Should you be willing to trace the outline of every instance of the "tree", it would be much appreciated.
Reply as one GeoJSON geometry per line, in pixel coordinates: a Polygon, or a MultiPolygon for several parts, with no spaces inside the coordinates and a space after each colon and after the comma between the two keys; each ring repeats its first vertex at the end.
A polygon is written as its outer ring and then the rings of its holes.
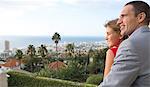
{"type": "Polygon", "coordinates": [[[66,46],[66,50],[69,56],[69,57],[73,57],[74,55],[74,51],[75,45],[73,44],[67,44],[66,46]]]}
{"type": "Polygon", "coordinates": [[[28,58],[27,56],[26,59],[27,57],[26,62],[27,62],[26,65],[25,70],[33,72],[31,71],[34,71],[34,68],[37,64],[36,65],[37,59],[35,58],[36,56],[35,52],[36,53],[35,47],[33,45],[29,45],[27,51],[28,58]]]}
{"type": "Polygon", "coordinates": [[[45,45],[44,47],[43,43],[39,48],[38,52],[41,57],[43,58],[47,55],[48,51],[46,47],[45,45]]]}
{"type": "Polygon", "coordinates": [[[22,51],[18,49],[16,52],[15,56],[18,60],[22,59],[23,55],[23,52],[22,51]]]}
{"type": "Polygon", "coordinates": [[[48,51],[46,47],[46,45],[45,47],[42,43],[38,50],[38,53],[42,60],[41,62],[44,64],[42,65],[47,64],[49,63],[47,55],[48,55],[48,51]]]}
{"type": "Polygon", "coordinates": [[[93,50],[89,50],[89,57],[92,57],[93,58],[93,62],[92,62],[88,65],[89,67],[89,72],[92,74],[103,73],[104,65],[105,62],[104,61],[106,56],[106,52],[108,48],[103,48],[105,49],[95,50],[91,51],[93,50]]]}
{"type": "Polygon", "coordinates": [[[88,50],[88,55],[89,57],[93,57],[94,55],[94,51],[91,47],[89,51],[88,50]]]}
{"type": "Polygon", "coordinates": [[[55,32],[56,33],[52,36],[52,40],[55,42],[56,46],[56,52],[58,52],[57,47],[58,44],[61,39],[61,35],[60,37],[59,33],[55,32]]]}
{"type": "Polygon", "coordinates": [[[35,56],[36,51],[34,46],[33,45],[29,45],[27,50],[27,54],[31,57],[35,56]]]}
{"type": "Polygon", "coordinates": [[[15,57],[19,60],[19,64],[21,64],[21,60],[23,57],[23,52],[22,51],[18,49],[16,52],[15,57]]]}

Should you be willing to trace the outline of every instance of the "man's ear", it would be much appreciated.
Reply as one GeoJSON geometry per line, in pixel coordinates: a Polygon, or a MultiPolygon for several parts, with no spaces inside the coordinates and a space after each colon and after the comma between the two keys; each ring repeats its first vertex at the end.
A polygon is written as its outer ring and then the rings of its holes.
{"type": "Polygon", "coordinates": [[[122,35],[121,34],[119,39],[121,39],[119,40],[123,39],[124,36],[122,35]]]}
{"type": "Polygon", "coordinates": [[[138,14],[137,19],[138,17],[138,22],[141,23],[145,20],[146,16],[147,15],[143,12],[142,12],[138,14]]]}

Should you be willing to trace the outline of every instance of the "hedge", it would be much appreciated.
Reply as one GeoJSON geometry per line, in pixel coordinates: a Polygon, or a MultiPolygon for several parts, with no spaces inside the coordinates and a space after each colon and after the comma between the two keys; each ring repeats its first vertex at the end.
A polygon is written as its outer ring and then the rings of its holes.
{"type": "Polygon", "coordinates": [[[9,74],[10,76],[8,79],[8,87],[96,87],[96,85],[94,85],[82,83],[67,81],[65,80],[55,79],[43,77],[34,76],[33,74],[33,76],[28,74],[14,71],[11,71],[6,74],[9,74]]]}
{"type": "Polygon", "coordinates": [[[102,74],[98,74],[96,75],[92,75],[87,78],[86,83],[89,84],[99,85],[102,81],[103,79],[103,75],[102,74]]]}

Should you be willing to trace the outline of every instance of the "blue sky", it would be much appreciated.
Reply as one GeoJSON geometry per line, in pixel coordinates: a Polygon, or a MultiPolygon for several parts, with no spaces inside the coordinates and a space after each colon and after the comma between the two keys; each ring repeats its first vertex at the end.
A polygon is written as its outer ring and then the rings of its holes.
{"type": "MultiPolygon", "coordinates": [[[[56,32],[60,33],[60,35],[65,36],[103,36],[105,35],[105,31],[104,24],[109,20],[114,19],[118,17],[121,10],[125,3],[132,0],[1,0],[0,3],[0,35],[21,35],[26,36],[30,35],[35,36],[47,36],[47,35],[51,36],[56,32]]],[[[150,4],[150,0],[143,0],[149,3],[147,4],[150,4]]]]}

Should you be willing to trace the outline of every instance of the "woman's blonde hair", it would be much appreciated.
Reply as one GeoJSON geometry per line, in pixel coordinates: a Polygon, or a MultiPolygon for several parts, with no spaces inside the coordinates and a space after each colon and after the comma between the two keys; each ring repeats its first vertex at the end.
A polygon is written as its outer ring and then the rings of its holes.
{"type": "Polygon", "coordinates": [[[109,27],[113,29],[116,33],[120,34],[121,30],[120,32],[120,27],[121,26],[117,25],[118,17],[117,19],[111,20],[107,22],[104,26],[107,27],[109,27]]]}

